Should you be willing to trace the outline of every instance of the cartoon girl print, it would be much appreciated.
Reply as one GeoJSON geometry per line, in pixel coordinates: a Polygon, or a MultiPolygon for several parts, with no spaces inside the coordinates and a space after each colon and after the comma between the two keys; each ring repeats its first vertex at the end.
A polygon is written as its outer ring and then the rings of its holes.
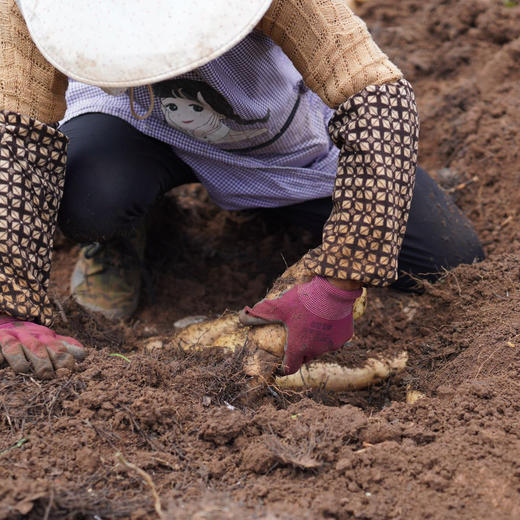
{"type": "Polygon", "coordinates": [[[228,119],[242,125],[248,125],[266,122],[270,116],[269,110],[262,119],[245,120],[235,113],[231,105],[222,95],[209,85],[200,81],[182,78],[164,81],[153,86],[154,94],[160,99],[161,109],[166,120],[169,125],[200,140],[215,144],[235,143],[267,133],[267,128],[243,130],[234,130],[225,125],[223,121],[228,119]]]}

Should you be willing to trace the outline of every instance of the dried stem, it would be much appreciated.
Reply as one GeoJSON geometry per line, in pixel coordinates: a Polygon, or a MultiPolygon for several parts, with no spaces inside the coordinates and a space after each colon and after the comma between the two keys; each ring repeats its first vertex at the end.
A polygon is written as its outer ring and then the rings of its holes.
{"type": "Polygon", "coordinates": [[[154,507],[159,519],[163,519],[164,517],[161,504],[160,502],[160,498],[157,492],[156,488],[150,475],[146,472],[134,464],[127,461],[124,457],[121,452],[116,452],[116,459],[128,469],[133,471],[137,473],[145,482],[149,486],[154,502],[154,507]]]}

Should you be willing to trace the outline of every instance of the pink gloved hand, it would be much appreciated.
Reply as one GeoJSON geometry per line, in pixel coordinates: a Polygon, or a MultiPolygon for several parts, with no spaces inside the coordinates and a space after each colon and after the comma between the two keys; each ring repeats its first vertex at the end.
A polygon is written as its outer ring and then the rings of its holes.
{"type": "Polygon", "coordinates": [[[86,351],[82,345],[74,339],[70,337],[58,335],[47,327],[5,316],[0,316],[0,366],[5,360],[16,373],[30,373],[32,368],[36,376],[43,378],[51,378],[54,374],[54,370],[60,368],[72,368],[76,360],[83,360],[86,356],[86,351]]]}
{"type": "Polygon", "coordinates": [[[270,323],[283,323],[287,330],[287,334],[283,364],[286,376],[298,371],[302,364],[316,358],[325,353],[340,349],[353,335],[353,304],[363,290],[345,291],[332,285],[324,278],[316,276],[310,282],[295,286],[275,299],[264,299],[252,308],[246,307],[240,312],[240,321],[246,325],[258,325],[270,323]]]}

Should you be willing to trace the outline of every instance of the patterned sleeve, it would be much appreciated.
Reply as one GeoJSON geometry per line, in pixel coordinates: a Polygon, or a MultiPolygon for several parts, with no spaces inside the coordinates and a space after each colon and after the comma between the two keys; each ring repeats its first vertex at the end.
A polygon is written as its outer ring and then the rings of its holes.
{"type": "Polygon", "coordinates": [[[333,197],[333,210],[324,227],[322,245],[308,253],[305,258],[306,266],[318,275],[343,279],[357,280],[371,285],[382,286],[392,283],[397,277],[397,260],[404,235],[413,190],[417,155],[419,125],[413,89],[405,79],[391,83],[369,86],[339,106],[329,124],[329,131],[332,139],[341,150],[338,166],[333,197]]]}
{"type": "Polygon", "coordinates": [[[306,84],[336,111],[329,124],[329,134],[340,150],[333,200],[333,210],[324,228],[322,245],[304,256],[305,266],[318,275],[359,281],[376,286],[388,285],[397,278],[397,260],[404,235],[412,196],[416,168],[419,125],[413,90],[402,74],[374,42],[364,22],[351,11],[346,0],[273,0],[258,28],[282,48],[301,74],[306,84]]]}
{"type": "Polygon", "coordinates": [[[64,184],[67,138],[53,127],[17,113],[0,110],[0,313],[24,320],[33,321],[50,327],[53,315],[51,303],[47,295],[54,234],[59,206],[64,184]]]}

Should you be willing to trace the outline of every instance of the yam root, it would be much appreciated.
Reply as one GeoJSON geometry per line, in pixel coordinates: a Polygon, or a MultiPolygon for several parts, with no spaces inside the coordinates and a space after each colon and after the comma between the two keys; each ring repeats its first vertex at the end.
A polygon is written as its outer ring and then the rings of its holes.
{"type": "Polygon", "coordinates": [[[368,359],[363,367],[351,368],[332,363],[325,363],[315,362],[302,367],[300,371],[292,375],[276,378],[275,383],[278,387],[291,389],[322,388],[336,392],[366,388],[389,377],[393,373],[398,373],[406,367],[408,356],[406,352],[402,352],[391,359],[378,359],[372,358],[368,359]]]}
{"type": "MultiPolygon", "coordinates": [[[[286,335],[285,326],[278,324],[271,324],[252,327],[242,326],[239,322],[238,313],[228,313],[216,319],[192,324],[179,332],[173,339],[173,344],[185,350],[195,350],[213,347],[223,348],[231,353],[246,347],[246,355],[244,359],[244,373],[267,383],[274,383],[284,388],[324,387],[332,391],[363,388],[388,377],[391,373],[402,370],[406,366],[407,356],[404,352],[390,359],[368,359],[364,367],[358,368],[343,367],[332,363],[312,363],[294,375],[274,379],[274,374],[279,367],[284,354],[286,335]]],[[[279,297],[282,293],[295,285],[310,281],[314,274],[305,268],[302,260],[287,269],[276,281],[266,297],[268,299],[279,297]]],[[[366,306],[366,289],[354,304],[354,319],[359,319],[364,313],[366,306]]]]}
{"type": "Polygon", "coordinates": [[[238,313],[228,313],[216,319],[194,323],[181,330],[174,339],[174,344],[184,350],[194,350],[216,346],[220,346],[233,351],[239,346],[243,346],[243,342],[239,345],[238,343],[234,343],[232,339],[224,340],[227,335],[244,331],[239,322],[238,317],[238,313]]]}

